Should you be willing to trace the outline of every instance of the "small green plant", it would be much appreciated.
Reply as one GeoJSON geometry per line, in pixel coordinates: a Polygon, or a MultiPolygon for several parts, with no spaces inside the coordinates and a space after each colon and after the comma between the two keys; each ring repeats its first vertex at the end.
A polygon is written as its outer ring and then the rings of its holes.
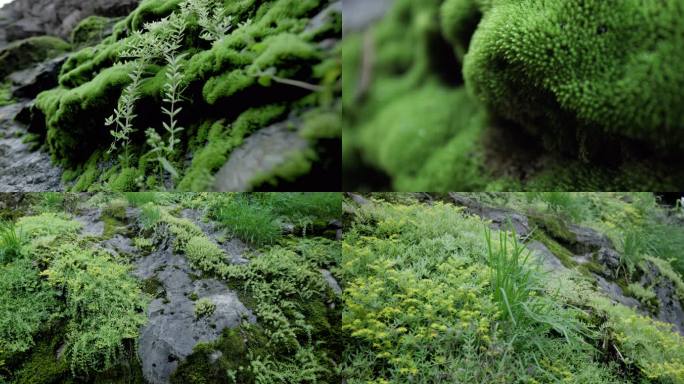
{"type": "Polygon", "coordinates": [[[647,234],[637,228],[630,228],[624,232],[622,240],[622,246],[623,250],[620,261],[621,261],[621,267],[627,276],[631,276],[646,255],[652,253],[653,249],[652,244],[647,234]]]}
{"type": "Polygon", "coordinates": [[[193,265],[202,270],[211,270],[222,263],[225,257],[223,251],[214,243],[204,235],[192,237],[187,243],[185,247],[185,253],[193,265]]]}
{"type": "Polygon", "coordinates": [[[170,31],[164,54],[164,58],[167,64],[166,81],[163,87],[164,96],[163,100],[166,106],[162,106],[162,113],[168,117],[168,122],[162,122],[164,129],[168,135],[167,142],[152,127],[146,130],[147,142],[152,149],[150,153],[156,156],[159,166],[159,178],[163,181],[162,169],[167,170],[175,179],[179,176],[177,171],[168,159],[176,153],[176,145],[180,143],[178,135],[185,129],[178,124],[177,116],[183,108],[178,106],[186,87],[183,78],[183,68],[182,61],[186,55],[176,53],[181,47],[185,29],[184,21],[179,17],[169,19],[168,26],[170,31]]]}
{"type": "Polygon", "coordinates": [[[252,203],[246,198],[242,196],[236,196],[224,200],[214,213],[219,222],[226,227],[241,239],[256,245],[263,245],[272,244],[281,237],[282,234],[279,221],[276,215],[268,208],[258,204],[252,203]]]}
{"type": "Polygon", "coordinates": [[[140,214],[138,218],[138,224],[142,230],[146,231],[151,229],[155,227],[161,220],[162,216],[161,208],[151,203],[148,203],[142,206],[140,214]]]}
{"type": "Polygon", "coordinates": [[[515,231],[511,236],[503,231],[499,232],[499,240],[498,247],[492,244],[491,237],[491,232],[490,228],[485,228],[485,238],[487,246],[487,263],[490,269],[490,284],[494,300],[499,306],[501,312],[507,314],[510,319],[516,326],[525,311],[525,306],[529,299],[532,291],[531,282],[532,270],[528,264],[530,251],[517,241],[515,231]]]}
{"type": "Polygon", "coordinates": [[[121,158],[123,167],[128,168],[130,161],[129,149],[130,141],[130,136],[135,130],[133,125],[133,121],[137,116],[135,113],[135,104],[140,98],[140,86],[145,65],[143,61],[134,61],[133,72],[129,75],[131,79],[131,83],[125,87],[118,102],[118,105],[113,114],[105,120],[105,125],[115,127],[110,132],[114,140],[109,148],[108,153],[112,153],[120,147],[123,147],[124,153],[121,158]]]}
{"type": "Polygon", "coordinates": [[[195,306],[195,315],[197,319],[211,316],[215,312],[216,308],[216,304],[211,301],[211,300],[207,298],[203,298],[196,301],[195,306]]]}
{"type": "Polygon", "coordinates": [[[16,259],[21,256],[22,248],[24,241],[24,237],[22,231],[17,229],[13,222],[0,222],[0,264],[4,264],[16,259]]]}
{"type": "Polygon", "coordinates": [[[223,2],[212,0],[194,0],[184,2],[181,6],[184,13],[195,13],[198,18],[198,24],[202,27],[203,31],[200,37],[205,40],[212,42],[216,42],[225,38],[232,27],[233,23],[233,19],[231,15],[225,16],[226,12],[223,6],[223,2]]]}

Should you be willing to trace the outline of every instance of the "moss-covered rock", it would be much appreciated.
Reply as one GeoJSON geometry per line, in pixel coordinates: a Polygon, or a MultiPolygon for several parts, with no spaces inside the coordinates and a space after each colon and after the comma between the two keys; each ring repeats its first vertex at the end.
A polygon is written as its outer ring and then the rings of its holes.
{"type": "Polygon", "coordinates": [[[99,42],[104,38],[104,34],[111,19],[99,16],[90,16],[80,22],[72,32],[71,35],[71,43],[77,46],[82,46],[93,45],[99,42]]]}
{"type": "Polygon", "coordinates": [[[448,0],[444,6],[445,28],[453,39],[457,39],[464,25],[465,14],[482,12],[483,17],[470,42],[463,69],[467,85],[478,98],[502,115],[541,135],[549,148],[563,150],[588,158],[618,145],[617,137],[640,140],[656,146],[680,149],[684,146],[684,95],[681,91],[684,81],[680,64],[684,58],[683,28],[677,19],[684,14],[684,6],[678,1],[645,2],[635,1],[588,1],[577,3],[562,1],[482,1],[478,11],[474,10],[473,0],[448,0]]]}
{"type": "MultiPolygon", "coordinates": [[[[115,25],[113,34],[97,45],[85,48],[71,55],[62,68],[59,79],[60,87],[39,95],[35,109],[33,126],[36,133],[45,136],[53,160],[66,166],[68,179],[75,181],[74,190],[82,190],[96,186],[117,190],[166,187],[176,184],[185,189],[204,190],[211,185],[214,174],[244,139],[287,111],[296,117],[310,110],[328,111],[333,100],[340,97],[340,51],[335,48],[335,38],[342,32],[338,17],[318,18],[315,24],[310,19],[326,12],[332,0],[315,0],[225,1],[207,2],[212,12],[225,10],[225,20],[230,20],[230,26],[222,37],[208,40],[206,24],[190,2],[146,0],[125,19],[115,25]],[[184,25],[184,36],[179,40],[178,55],[182,54],[183,113],[176,116],[179,126],[185,127],[176,150],[165,160],[180,173],[171,180],[164,175],[157,157],[147,153],[150,149],[144,133],[150,126],[163,136],[168,135],[162,126],[163,91],[169,69],[162,54],[148,58],[135,107],[130,156],[124,163],[107,167],[116,170],[94,177],[94,169],[110,158],[102,152],[112,144],[111,128],[103,124],[117,106],[122,92],[131,82],[132,64],[124,54],[145,33],[156,36],[158,45],[169,38],[164,30],[149,31],[159,26],[145,24],[171,15],[184,25]],[[88,173],[82,177],[75,177],[71,169],[82,169],[88,173]]],[[[325,162],[331,154],[320,150],[322,141],[340,141],[341,131],[336,128],[323,133],[323,128],[310,129],[307,139],[312,147],[296,159],[306,159],[307,168],[302,161],[292,162],[284,169],[277,172],[276,179],[306,175],[313,162],[325,162]]],[[[82,44],[100,31],[106,19],[90,17],[74,33],[74,43],[82,44]]],[[[274,175],[266,175],[262,179],[272,181],[274,175]]]]}
{"type": "Polygon", "coordinates": [[[70,49],[70,45],[60,38],[49,36],[40,36],[18,41],[12,43],[0,51],[0,79],[15,71],[23,69],[29,66],[57,56],[66,52],[70,49]]]}

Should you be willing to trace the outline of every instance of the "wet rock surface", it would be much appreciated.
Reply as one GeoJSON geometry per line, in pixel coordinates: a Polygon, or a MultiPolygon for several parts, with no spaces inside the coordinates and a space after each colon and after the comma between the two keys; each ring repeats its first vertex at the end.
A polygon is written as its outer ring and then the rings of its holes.
{"type": "MultiPolygon", "coordinates": [[[[185,257],[174,252],[170,239],[165,237],[154,252],[136,261],[134,275],[141,279],[153,282],[159,286],[159,295],[148,306],[148,324],[143,327],[139,341],[139,353],[143,366],[143,373],[147,381],[154,384],[167,383],[180,362],[192,353],[194,347],[201,342],[209,342],[218,339],[225,328],[237,326],[245,321],[256,322],[256,317],[240,301],[236,294],[229,289],[224,283],[214,279],[197,278],[201,274],[191,267],[185,257]],[[211,315],[198,319],[195,314],[195,302],[200,299],[208,299],[217,307],[211,315]]],[[[198,212],[193,210],[185,210],[184,217],[197,218],[198,212]]],[[[207,229],[211,224],[205,223],[207,229]]]]}
{"type": "Polygon", "coordinates": [[[673,282],[663,276],[657,266],[648,260],[646,270],[640,280],[640,284],[646,287],[651,287],[659,303],[657,314],[657,319],[661,321],[673,324],[679,333],[684,335],[684,312],[680,298],[677,295],[676,287],[673,282]]]}
{"type": "Polygon", "coordinates": [[[467,212],[481,217],[491,221],[491,227],[496,230],[507,229],[510,223],[515,230],[517,235],[523,237],[527,236],[530,232],[530,225],[527,216],[511,210],[486,206],[474,200],[462,195],[455,193],[449,193],[450,197],[456,205],[465,207],[467,212]]]}
{"type": "Polygon", "coordinates": [[[88,1],[72,0],[16,0],[0,9],[0,31],[4,32],[0,37],[0,41],[12,41],[40,35],[53,35],[67,38],[71,32],[80,21],[91,15],[98,15],[110,17],[125,16],[136,7],[140,0],[92,0],[88,1]]]}
{"type": "Polygon", "coordinates": [[[15,98],[33,98],[43,91],[54,88],[58,85],[58,76],[61,68],[69,56],[64,55],[24,70],[15,72],[8,77],[13,86],[12,93],[15,98]]]}
{"type": "Polygon", "coordinates": [[[534,252],[540,258],[542,265],[542,269],[547,272],[566,271],[568,270],[562,263],[559,258],[554,255],[544,244],[538,241],[532,241],[527,244],[527,248],[534,252]]]}
{"type": "Polygon", "coordinates": [[[0,192],[29,192],[52,191],[63,191],[61,180],[62,170],[51,163],[50,155],[41,150],[36,150],[29,144],[23,142],[26,131],[24,127],[14,121],[14,117],[21,111],[25,104],[19,103],[0,108],[0,192]]]}
{"type": "Polygon", "coordinates": [[[309,148],[309,143],[295,131],[290,129],[288,122],[282,122],[260,130],[247,138],[241,147],[232,152],[228,161],[216,175],[215,191],[231,191],[242,192],[251,190],[254,180],[261,175],[270,173],[279,166],[283,165],[293,156],[309,148]]]}

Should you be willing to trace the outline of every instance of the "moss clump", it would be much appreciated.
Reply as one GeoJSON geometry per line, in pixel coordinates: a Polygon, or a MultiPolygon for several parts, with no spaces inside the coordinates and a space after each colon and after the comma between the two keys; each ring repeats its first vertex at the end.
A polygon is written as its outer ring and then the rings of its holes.
{"type": "Polygon", "coordinates": [[[38,63],[50,58],[55,57],[66,52],[71,48],[68,43],[59,38],[50,36],[40,36],[30,38],[12,43],[0,51],[0,79],[15,71],[23,69],[33,64],[38,63]]]}
{"type": "Polygon", "coordinates": [[[202,298],[195,303],[195,317],[198,319],[211,316],[215,312],[216,308],[216,304],[210,300],[206,298],[202,298]]]}
{"type": "Polygon", "coordinates": [[[71,34],[71,43],[76,46],[82,46],[93,45],[99,42],[103,39],[106,28],[109,22],[109,19],[101,16],[89,16],[78,24],[71,34]]]}
{"type": "Polygon", "coordinates": [[[213,175],[227,160],[231,151],[241,145],[246,137],[253,132],[280,118],[285,112],[285,107],[281,105],[270,105],[265,107],[250,109],[241,114],[232,125],[226,126],[225,122],[205,123],[201,126],[195,138],[194,144],[199,148],[194,154],[190,167],[186,170],[185,175],[179,183],[178,188],[182,190],[203,191],[209,190],[214,180],[213,175]]]}
{"type": "Polygon", "coordinates": [[[103,124],[105,117],[111,114],[110,106],[116,102],[119,92],[130,81],[129,74],[131,70],[131,65],[116,65],[104,70],[90,82],[73,89],[58,88],[41,93],[37,98],[36,107],[46,116],[47,138],[47,143],[54,160],[63,164],[76,164],[87,159],[88,154],[102,147],[109,139],[109,132],[103,124]]]}
{"type": "Polygon", "coordinates": [[[488,182],[481,154],[476,145],[486,122],[484,112],[477,103],[473,102],[463,89],[454,90],[435,85],[429,85],[397,99],[384,107],[375,117],[359,128],[358,142],[360,147],[365,148],[366,160],[395,177],[395,188],[402,190],[441,190],[455,185],[467,190],[486,187],[488,182]],[[444,164],[450,164],[448,168],[444,169],[444,164]]]}
{"type": "MultiPolygon", "coordinates": [[[[681,149],[684,144],[684,95],[681,91],[684,81],[680,65],[684,58],[682,46],[684,28],[676,16],[684,16],[684,6],[678,1],[642,2],[638,1],[610,2],[597,0],[581,2],[531,1],[486,2],[479,8],[483,15],[465,56],[463,70],[467,85],[478,98],[502,115],[541,135],[549,148],[573,153],[588,159],[598,152],[616,152],[617,137],[641,140],[655,146],[681,149]]],[[[474,1],[449,0],[443,9],[452,10],[474,1]]],[[[448,30],[459,30],[460,17],[450,20],[457,24],[444,26],[448,30]]]]}

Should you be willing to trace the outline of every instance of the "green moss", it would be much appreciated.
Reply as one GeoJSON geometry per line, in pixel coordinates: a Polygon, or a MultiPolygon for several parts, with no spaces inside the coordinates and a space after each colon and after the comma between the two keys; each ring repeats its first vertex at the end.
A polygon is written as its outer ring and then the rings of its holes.
{"type": "Polygon", "coordinates": [[[106,205],[102,211],[102,214],[120,220],[124,220],[126,217],[126,210],[128,206],[128,201],[124,199],[118,198],[112,200],[106,205]]]}
{"type": "Polygon", "coordinates": [[[107,185],[108,189],[112,191],[125,192],[138,190],[137,181],[142,174],[137,168],[125,168],[118,173],[112,176],[109,181],[107,185]]]}
{"type": "Polygon", "coordinates": [[[50,337],[44,335],[33,349],[30,355],[16,372],[14,376],[13,382],[17,384],[50,384],[63,383],[70,379],[70,370],[67,362],[63,357],[59,359],[57,357],[59,348],[63,342],[63,330],[50,337]]]}
{"type": "Polygon", "coordinates": [[[533,232],[533,239],[537,240],[546,246],[552,254],[556,256],[561,262],[565,267],[570,268],[577,266],[577,263],[573,259],[573,254],[566,248],[550,237],[546,235],[543,231],[539,229],[533,232]]]}
{"type": "Polygon", "coordinates": [[[245,74],[243,70],[235,70],[216,77],[213,77],[206,82],[203,91],[203,96],[207,103],[214,104],[221,98],[228,97],[233,95],[238,92],[246,89],[256,83],[256,78],[245,74]]]}
{"type": "MultiPolygon", "coordinates": [[[[684,15],[684,10],[678,1],[647,2],[631,1],[616,3],[597,0],[578,3],[558,1],[511,1],[485,2],[482,19],[470,43],[463,70],[469,89],[491,108],[542,136],[548,148],[573,153],[582,158],[588,158],[614,148],[618,138],[638,139],[658,147],[680,149],[684,146],[684,112],[681,107],[684,99],[680,90],[684,82],[680,64],[684,59],[684,51],[680,49],[684,29],[673,15],[684,15]]],[[[451,0],[447,3],[465,3],[461,0],[451,0]]],[[[457,25],[445,29],[458,29],[457,25]]]]}
{"type": "Polygon", "coordinates": [[[47,136],[48,147],[55,161],[62,164],[74,164],[85,159],[96,149],[106,145],[109,141],[108,137],[109,132],[104,125],[104,118],[111,114],[111,105],[115,104],[121,90],[130,81],[129,74],[131,69],[130,65],[116,65],[103,71],[92,81],[70,90],[57,89],[41,93],[35,106],[46,116],[47,136]]]}
{"type": "Polygon", "coordinates": [[[99,42],[103,39],[105,30],[110,19],[99,16],[89,16],[80,22],[72,32],[71,35],[71,43],[77,46],[93,45],[99,42]]]}
{"type": "Polygon", "coordinates": [[[330,138],[338,138],[342,136],[341,111],[313,110],[303,115],[304,123],[301,132],[302,137],[312,140],[330,138]]]}
{"type": "Polygon", "coordinates": [[[256,175],[250,180],[250,184],[253,190],[266,185],[272,187],[276,187],[282,182],[293,182],[298,178],[309,173],[311,171],[313,163],[317,160],[316,153],[311,149],[307,149],[292,153],[285,159],[283,163],[266,173],[261,173],[256,175]]]}
{"type": "Polygon", "coordinates": [[[567,245],[571,245],[576,243],[576,236],[571,232],[569,230],[565,221],[554,215],[535,212],[530,212],[528,216],[530,223],[537,226],[548,233],[549,236],[555,240],[567,245]]]}
{"type": "Polygon", "coordinates": [[[172,11],[176,9],[181,0],[145,0],[126,18],[126,24],[131,31],[140,30],[146,22],[157,20],[169,15],[172,11]]]}
{"type": "Polygon", "coordinates": [[[85,48],[70,56],[62,68],[59,77],[59,84],[64,87],[74,88],[82,85],[94,79],[97,74],[102,70],[112,65],[118,57],[124,46],[123,42],[113,42],[111,43],[103,43],[95,47],[91,47],[85,48]]]}
{"type": "Polygon", "coordinates": [[[11,83],[9,82],[1,82],[0,85],[0,107],[8,105],[13,103],[14,102],[11,90],[11,83]]]}
{"type": "Polygon", "coordinates": [[[187,169],[183,178],[178,185],[178,190],[204,191],[208,190],[213,182],[213,174],[226,162],[231,151],[241,145],[248,135],[258,129],[263,127],[281,117],[285,111],[285,107],[280,105],[271,105],[266,107],[250,109],[241,114],[231,126],[226,127],[224,122],[217,122],[212,125],[207,134],[207,142],[194,156],[191,166],[187,169]]]}
{"type": "Polygon", "coordinates": [[[91,186],[95,183],[98,178],[99,172],[97,164],[100,158],[100,153],[96,152],[93,156],[90,157],[84,166],[78,168],[78,178],[74,184],[71,188],[71,192],[83,192],[88,191],[91,186]]]}
{"type": "Polygon", "coordinates": [[[70,45],[66,42],[59,38],[50,36],[41,36],[37,37],[33,37],[15,42],[10,44],[0,51],[0,79],[15,71],[20,70],[50,58],[55,57],[66,52],[70,49],[70,45]]]}
{"type": "Polygon", "coordinates": [[[359,128],[358,142],[366,155],[366,160],[395,177],[395,188],[402,190],[463,190],[478,189],[486,186],[488,182],[481,154],[477,147],[486,120],[483,110],[467,96],[464,90],[453,90],[434,85],[429,85],[400,97],[380,110],[375,116],[359,128]]]}

